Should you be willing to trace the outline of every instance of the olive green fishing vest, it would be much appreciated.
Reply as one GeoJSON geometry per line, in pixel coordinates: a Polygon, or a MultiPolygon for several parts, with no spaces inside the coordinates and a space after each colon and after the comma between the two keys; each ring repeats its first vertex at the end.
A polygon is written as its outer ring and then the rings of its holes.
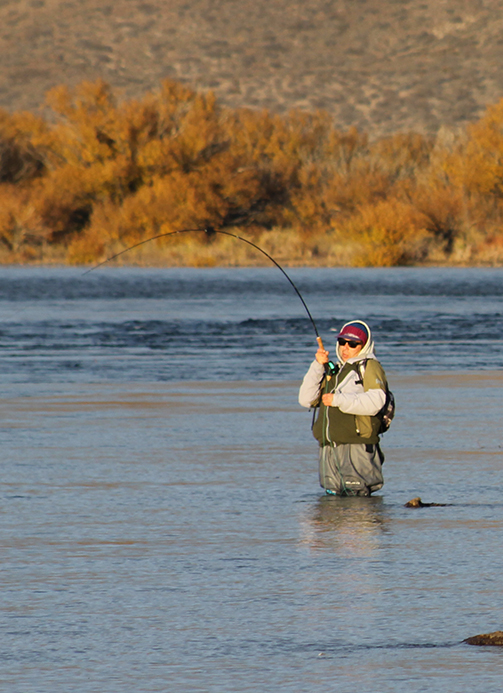
{"type": "MultiPolygon", "coordinates": [[[[351,371],[356,371],[359,380],[361,373],[357,363],[346,363],[336,375],[325,375],[321,384],[320,397],[313,405],[319,409],[312,430],[314,436],[322,446],[331,442],[337,444],[377,444],[379,440],[379,430],[381,426],[381,419],[377,416],[366,416],[343,413],[338,407],[326,407],[321,400],[321,395],[334,390],[334,378],[336,390],[338,384],[342,382],[351,371]],[[329,422],[328,430],[329,440],[327,437],[327,415],[329,422]]],[[[368,359],[364,368],[363,385],[364,391],[380,388],[386,391],[387,385],[384,371],[379,362],[374,359],[368,359]]]]}

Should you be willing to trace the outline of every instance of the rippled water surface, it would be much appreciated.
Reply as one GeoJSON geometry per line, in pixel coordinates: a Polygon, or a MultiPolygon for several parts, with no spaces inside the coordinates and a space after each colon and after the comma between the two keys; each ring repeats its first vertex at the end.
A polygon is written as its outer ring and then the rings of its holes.
{"type": "Polygon", "coordinates": [[[0,620],[0,690],[8,692],[231,692],[286,691],[368,693],[500,691],[503,679],[503,649],[468,647],[463,638],[503,628],[503,434],[500,427],[503,401],[503,272],[499,270],[290,270],[327,345],[334,344],[334,330],[345,320],[364,316],[370,323],[400,409],[384,440],[386,484],[371,500],[326,498],[317,485],[316,447],[310,433],[310,414],[296,404],[298,384],[316,349],[313,327],[293,289],[277,270],[158,270],[104,269],[83,277],[79,269],[0,269],[0,421],[3,449],[0,620]],[[403,504],[417,495],[446,506],[411,510],[403,504]]]}

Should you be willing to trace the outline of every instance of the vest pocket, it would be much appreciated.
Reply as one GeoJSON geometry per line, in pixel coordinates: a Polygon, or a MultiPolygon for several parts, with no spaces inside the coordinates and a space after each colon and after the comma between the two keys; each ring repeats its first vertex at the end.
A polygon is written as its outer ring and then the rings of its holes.
{"type": "Polygon", "coordinates": [[[371,438],[373,433],[371,420],[371,416],[357,415],[355,417],[355,421],[356,429],[359,435],[363,438],[371,438]]]}

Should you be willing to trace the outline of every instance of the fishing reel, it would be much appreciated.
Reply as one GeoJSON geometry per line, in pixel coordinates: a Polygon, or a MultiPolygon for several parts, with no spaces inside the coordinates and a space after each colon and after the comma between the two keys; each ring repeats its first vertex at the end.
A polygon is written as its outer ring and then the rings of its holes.
{"type": "Polygon", "coordinates": [[[336,364],[332,361],[328,361],[325,365],[326,369],[326,373],[331,376],[333,376],[337,374],[340,368],[340,366],[336,364]]]}

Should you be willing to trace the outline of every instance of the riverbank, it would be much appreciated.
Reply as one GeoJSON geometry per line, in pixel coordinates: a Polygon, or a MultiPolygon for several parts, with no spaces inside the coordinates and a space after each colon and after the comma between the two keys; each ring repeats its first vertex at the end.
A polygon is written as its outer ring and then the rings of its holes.
{"type": "MultiPolygon", "coordinates": [[[[65,246],[49,245],[16,251],[0,249],[0,265],[66,266],[77,265],[92,266],[120,254],[109,262],[111,266],[150,267],[154,268],[173,267],[267,267],[272,264],[265,252],[283,267],[351,267],[374,266],[368,260],[368,249],[351,240],[342,241],[335,233],[328,232],[306,241],[296,229],[277,229],[269,231],[254,232],[232,228],[229,232],[249,242],[243,242],[235,237],[216,234],[209,243],[204,233],[198,233],[161,238],[128,250],[124,244],[114,243],[107,244],[101,255],[87,262],[79,262],[65,246]]],[[[497,267],[503,265],[503,245],[487,244],[472,238],[472,242],[459,242],[448,255],[441,248],[431,249],[428,257],[421,261],[411,262],[406,266],[423,267],[497,267]]]]}
{"type": "Polygon", "coordinates": [[[140,247],[127,255],[126,263],[153,266],[249,266],[266,264],[254,249],[226,236],[185,232],[215,228],[245,237],[288,266],[351,266],[500,265],[503,259],[503,101],[488,108],[485,115],[461,133],[439,133],[435,138],[413,133],[399,133],[380,139],[355,128],[338,131],[327,112],[291,112],[283,116],[243,109],[230,110],[221,106],[212,94],[197,93],[176,82],[164,81],[159,92],[149,94],[140,102],[120,103],[107,84],[100,81],[70,91],[62,85],[46,95],[53,114],[46,119],[21,113],[0,113],[0,263],[36,262],[93,265],[132,246],[140,247]],[[147,243],[148,239],[163,236],[159,241],[147,243]]]}

